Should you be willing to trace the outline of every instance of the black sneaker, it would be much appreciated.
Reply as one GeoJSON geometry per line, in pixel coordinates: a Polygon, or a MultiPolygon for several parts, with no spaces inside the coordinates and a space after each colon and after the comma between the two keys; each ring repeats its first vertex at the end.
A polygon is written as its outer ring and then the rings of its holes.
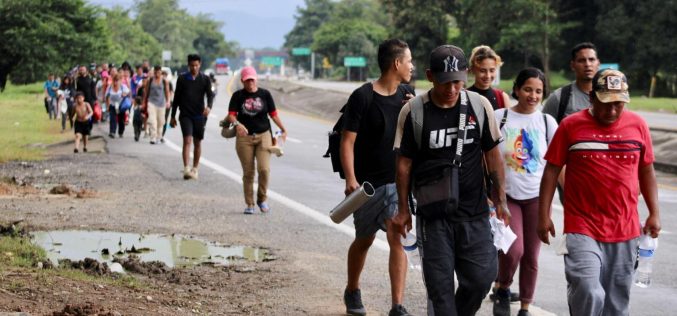
{"type": "Polygon", "coordinates": [[[87,148],[85,147],[83,148],[83,152],[87,153],[85,152],[87,152],[87,148]]]}
{"type": "Polygon", "coordinates": [[[346,314],[351,315],[366,315],[366,310],[362,303],[361,297],[361,293],[359,289],[353,290],[355,291],[350,291],[346,289],[344,292],[344,302],[346,306],[346,314]]]}
{"type": "Polygon", "coordinates": [[[499,288],[496,292],[496,299],[493,306],[493,316],[510,316],[510,289],[501,289],[499,288]]]}
{"type": "Polygon", "coordinates": [[[78,153],[79,152],[77,148],[76,147],[73,151],[74,153],[78,153]]]}
{"type": "Polygon", "coordinates": [[[400,304],[395,304],[390,310],[388,315],[391,316],[411,316],[411,314],[400,304]]]}
{"type": "Polygon", "coordinates": [[[520,309],[518,312],[517,316],[531,316],[530,312],[528,310],[520,309]]]}
{"type": "MultiPolygon", "coordinates": [[[[520,299],[519,292],[511,292],[510,299],[511,302],[516,302],[520,301],[520,299]]],[[[497,289],[492,287],[491,294],[490,293],[489,298],[493,303],[496,299],[496,293],[495,295],[496,290],[497,289]]]]}
{"type": "Polygon", "coordinates": [[[111,138],[115,138],[114,134],[113,133],[109,133],[108,136],[111,138]]]}

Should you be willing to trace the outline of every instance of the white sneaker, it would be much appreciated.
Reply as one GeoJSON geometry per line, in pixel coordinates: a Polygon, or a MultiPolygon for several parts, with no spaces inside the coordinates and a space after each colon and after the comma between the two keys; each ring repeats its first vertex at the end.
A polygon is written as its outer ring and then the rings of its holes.
{"type": "Polygon", "coordinates": [[[195,168],[195,167],[191,169],[189,173],[191,178],[197,180],[198,178],[198,168],[195,168]]]}
{"type": "Polygon", "coordinates": [[[186,166],[185,165],[183,172],[183,176],[184,180],[189,180],[191,177],[191,171],[190,167],[186,166]]]}

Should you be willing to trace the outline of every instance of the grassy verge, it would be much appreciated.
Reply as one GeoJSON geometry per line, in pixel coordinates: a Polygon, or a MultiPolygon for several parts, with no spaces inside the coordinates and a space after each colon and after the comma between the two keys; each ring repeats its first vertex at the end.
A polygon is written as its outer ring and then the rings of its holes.
{"type": "Polygon", "coordinates": [[[3,135],[3,148],[0,152],[0,163],[12,160],[38,160],[44,157],[44,150],[38,146],[27,146],[31,144],[49,144],[72,139],[72,132],[60,133],[60,121],[49,120],[44,107],[42,88],[42,84],[37,83],[32,85],[18,86],[8,84],[4,92],[0,94],[0,135],[3,135]]]}

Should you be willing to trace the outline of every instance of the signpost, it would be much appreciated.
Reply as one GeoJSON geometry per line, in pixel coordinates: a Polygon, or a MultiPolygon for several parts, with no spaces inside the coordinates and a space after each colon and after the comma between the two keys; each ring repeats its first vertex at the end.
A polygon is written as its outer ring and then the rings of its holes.
{"type": "Polygon", "coordinates": [[[601,63],[599,67],[599,69],[607,69],[620,70],[619,68],[619,64],[617,63],[601,63]]]}
{"type": "Polygon", "coordinates": [[[344,57],[344,66],[346,67],[347,73],[347,80],[350,81],[350,68],[353,67],[359,67],[360,69],[360,80],[362,80],[362,68],[366,66],[366,58],[362,56],[358,56],[356,57],[344,57]]]}
{"type": "Polygon", "coordinates": [[[263,56],[261,59],[261,64],[272,66],[282,66],[284,62],[284,61],[283,57],[277,56],[263,56]]]}
{"type": "Polygon", "coordinates": [[[292,49],[292,55],[295,56],[307,56],[311,54],[311,52],[310,48],[304,47],[297,47],[292,49]]]}

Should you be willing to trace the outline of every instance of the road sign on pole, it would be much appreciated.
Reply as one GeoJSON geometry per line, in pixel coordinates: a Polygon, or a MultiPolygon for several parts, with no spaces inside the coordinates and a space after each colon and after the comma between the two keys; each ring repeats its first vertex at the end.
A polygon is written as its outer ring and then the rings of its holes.
{"type": "Polygon", "coordinates": [[[272,66],[280,66],[282,65],[284,61],[283,57],[279,56],[263,56],[261,59],[261,64],[272,66]]]}
{"type": "Polygon", "coordinates": [[[295,56],[307,56],[311,54],[311,52],[310,48],[304,47],[297,47],[292,49],[292,55],[295,56]]]}
{"type": "Polygon", "coordinates": [[[344,66],[347,67],[365,67],[366,65],[366,58],[361,56],[357,56],[359,57],[344,57],[344,66]]]}

